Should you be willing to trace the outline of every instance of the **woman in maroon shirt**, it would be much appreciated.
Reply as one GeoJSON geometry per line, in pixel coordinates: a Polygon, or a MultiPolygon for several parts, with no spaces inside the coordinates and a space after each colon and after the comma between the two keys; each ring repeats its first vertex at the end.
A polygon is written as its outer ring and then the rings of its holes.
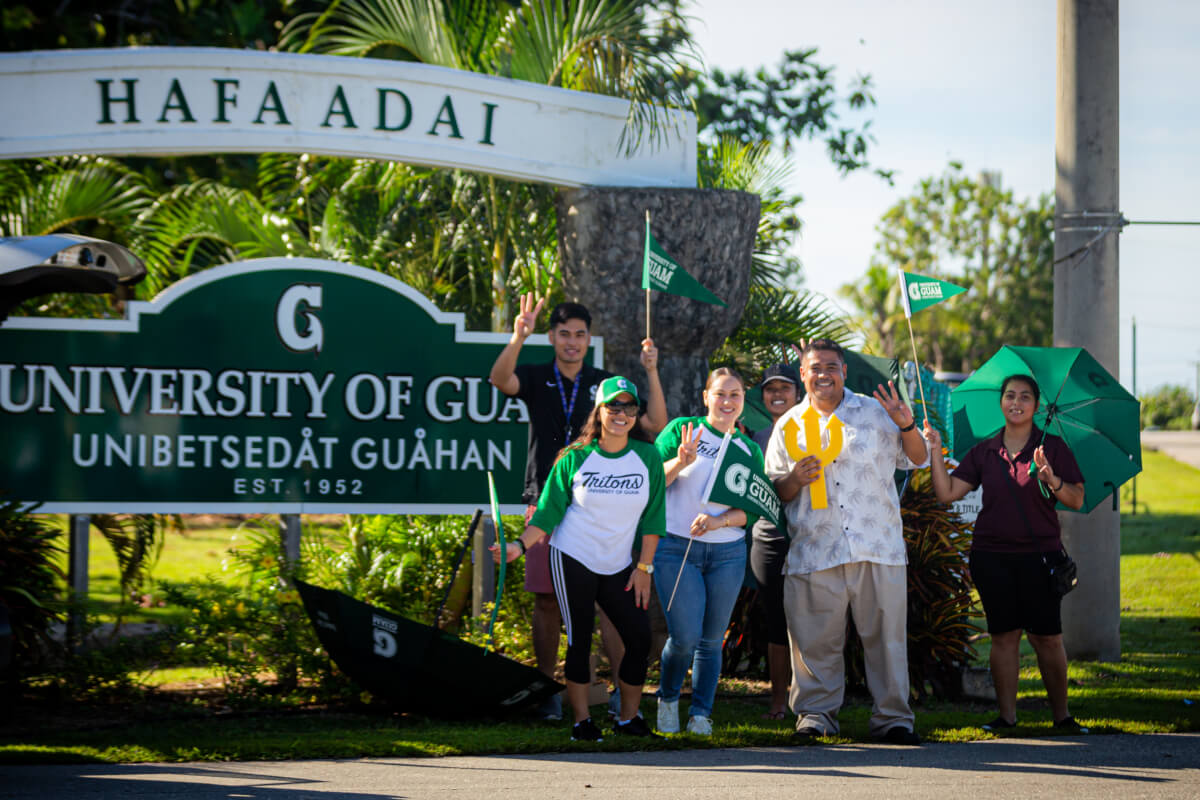
{"type": "Polygon", "coordinates": [[[1057,729],[1085,733],[1069,713],[1067,701],[1067,660],[1061,634],[1061,598],[1052,589],[1043,556],[1061,552],[1060,528],[1055,507],[1058,502],[1077,511],[1082,506],[1084,495],[1083,479],[1074,457],[1061,438],[1044,433],[1033,424],[1041,393],[1033,377],[1015,374],[1003,380],[999,397],[1006,425],[995,436],[974,446],[951,475],[943,460],[941,435],[925,421],[924,435],[931,447],[933,487],[939,502],[951,503],[982,485],[982,507],[975,524],[970,560],[971,574],[983,604],[991,641],[990,668],[996,692],[999,716],[983,728],[993,731],[1015,727],[1020,640],[1023,630],[1035,651],[1057,729]]]}

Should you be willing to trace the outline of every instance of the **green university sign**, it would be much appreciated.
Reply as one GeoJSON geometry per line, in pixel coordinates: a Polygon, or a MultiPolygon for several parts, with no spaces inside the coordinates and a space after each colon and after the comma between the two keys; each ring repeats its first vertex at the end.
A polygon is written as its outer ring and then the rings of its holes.
{"type": "MultiPolygon", "coordinates": [[[[463,513],[487,503],[486,471],[493,471],[507,512],[519,513],[528,417],[524,404],[498,393],[485,378],[508,335],[466,331],[462,314],[442,313],[411,287],[371,270],[319,260],[270,258],[218,267],[180,281],[149,303],[131,302],[125,320],[10,319],[0,327],[0,488],[9,498],[42,502],[47,512],[94,512],[463,513]]],[[[529,337],[521,361],[553,358],[546,336],[529,337]]]]}

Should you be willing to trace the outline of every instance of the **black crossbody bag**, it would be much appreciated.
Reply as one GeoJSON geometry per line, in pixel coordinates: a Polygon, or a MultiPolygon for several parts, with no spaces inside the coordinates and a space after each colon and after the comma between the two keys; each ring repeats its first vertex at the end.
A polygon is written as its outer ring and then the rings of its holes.
{"type": "MultiPolygon", "coordinates": [[[[1042,560],[1047,569],[1051,589],[1059,597],[1064,596],[1076,588],[1078,582],[1076,562],[1069,555],[1064,548],[1060,547],[1059,553],[1042,554],[1042,560]]],[[[1032,542],[1036,545],[1036,538],[1033,534],[1032,526],[1017,493],[1015,488],[1016,484],[1015,480],[1006,468],[1007,485],[1018,510],[1026,526],[1027,532],[1032,542]]]]}

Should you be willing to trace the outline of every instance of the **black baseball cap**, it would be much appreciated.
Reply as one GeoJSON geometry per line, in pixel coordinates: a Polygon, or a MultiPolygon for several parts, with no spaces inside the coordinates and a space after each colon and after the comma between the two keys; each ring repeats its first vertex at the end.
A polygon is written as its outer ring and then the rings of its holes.
{"type": "Polygon", "coordinates": [[[764,386],[772,380],[783,380],[790,383],[796,387],[800,387],[800,379],[798,373],[795,368],[788,364],[784,363],[778,363],[767,369],[764,373],[760,386],[764,386]]]}

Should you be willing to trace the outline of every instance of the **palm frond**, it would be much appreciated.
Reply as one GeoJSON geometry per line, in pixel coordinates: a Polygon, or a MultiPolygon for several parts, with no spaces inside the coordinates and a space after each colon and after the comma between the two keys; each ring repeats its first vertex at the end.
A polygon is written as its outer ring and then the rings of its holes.
{"type": "Polygon", "coordinates": [[[58,232],[78,232],[84,223],[100,223],[119,228],[131,222],[151,201],[149,189],[141,176],[121,163],[105,158],[90,156],[78,156],[59,159],[47,159],[8,165],[3,174],[4,196],[0,203],[0,236],[43,235],[58,232]]]}
{"type": "Polygon", "coordinates": [[[306,17],[288,30],[282,40],[287,47],[335,55],[368,56],[381,49],[398,48],[421,62],[460,69],[464,68],[458,49],[456,32],[448,23],[444,6],[437,0],[345,0],[324,14],[306,17]]]}
{"type": "Polygon", "coordinates": [[[790,345],[803,339],[818,338],[829,338],[839,342],[848,340],[853,335],[839,314],[829,308],[821,295],[805,291],[795,292],[777,287],[757,287],[752,289],[740,323],[723,345],[710,359],[711,364],[735,364],[746,374],[757,374],[770,364],[778,361],[787,354],[790,345]]]}
{"type": "Polygon", "coordinates": [[[216,264],[242,259],[271,256],[313,256],[314,251],[301,231],[288,218],[270,211],[250,192],[225,186],[212,181],[202,180],[175,189],[159,198],[139,219],[133,246],[147,264],[149,275],[138,290],[152,294],[191,272],[216,264]]]}

